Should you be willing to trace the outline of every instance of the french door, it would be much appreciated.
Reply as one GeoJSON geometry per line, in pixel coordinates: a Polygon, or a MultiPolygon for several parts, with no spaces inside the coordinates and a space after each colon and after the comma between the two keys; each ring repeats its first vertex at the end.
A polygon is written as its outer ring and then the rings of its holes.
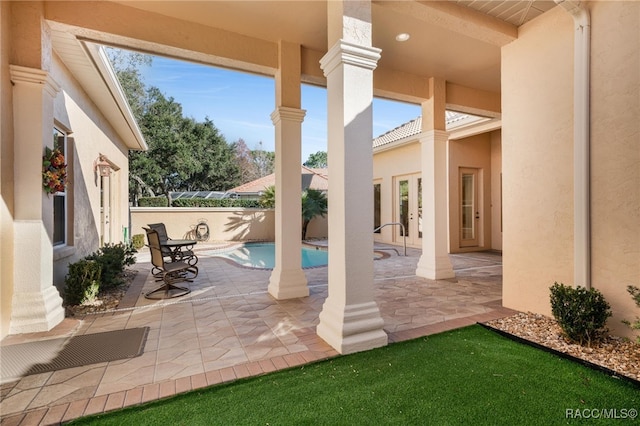
{"type": "Polygon", "coordinates": [[[460,220],[459,225],[460,247],[474,247],[479,246],[479,238],[480,208],[478,203],[479,181],[479,170],[474,168],[459,168],[459,185],[460,191],[459,216],[460,220]]]}
{"type": "Polygon", "coordinates": [[[422,234],[422,181],[421,174],[416,174],[399,176],[395,178],[395,197],[394,222],[400,222],[404,227],[395,227],[394,236],[395,242],[402,242],[405,236],[408,245],[418,246],[421,244],[422,234]]]}

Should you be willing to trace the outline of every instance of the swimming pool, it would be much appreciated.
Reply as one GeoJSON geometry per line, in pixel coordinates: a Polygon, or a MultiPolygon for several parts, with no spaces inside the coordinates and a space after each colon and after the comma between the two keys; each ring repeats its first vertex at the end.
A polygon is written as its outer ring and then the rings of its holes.
{"type": "MultiPolygon", "coordinates": [[[[275,243],[248,243],[227,253],[222,253],[218,255],[229,259],[245,267],[269,269],[273,269],[275,265],[275,243]]],[[[322,266],[328,265],[328,252],[325,250],[306,247],[302,247],[302,268],[308,268],[322,266]]]]}

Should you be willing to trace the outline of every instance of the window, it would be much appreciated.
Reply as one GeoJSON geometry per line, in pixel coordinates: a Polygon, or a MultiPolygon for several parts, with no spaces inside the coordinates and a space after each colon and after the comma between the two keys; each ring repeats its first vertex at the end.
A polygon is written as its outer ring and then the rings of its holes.
{"type": "MultiPolygon", "coordinates": [[[[67,242],[67,192],[59,192],[53,195],[53,219],[54,217],[53,242],[53,246],[65,245],[67,242]]],[[[65,157],[65,161],[68,161],[67,156],[67,135],[62,131],[54,127],[53,132],[53,142],[54,146],[60,149],[65,157]]]]}

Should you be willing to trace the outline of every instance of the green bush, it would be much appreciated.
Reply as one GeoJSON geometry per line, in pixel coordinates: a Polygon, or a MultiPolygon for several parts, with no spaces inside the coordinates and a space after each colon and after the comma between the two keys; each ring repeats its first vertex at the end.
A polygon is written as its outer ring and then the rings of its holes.
{"type": "Polygon", "coordinates": [[[116,287],[122,284],[123,280],[121,276],[124,271],[125,266],[129,266],[135,264],[135,258],[134,256],[137,251],[132,245],[126,245],[122,242],[117,244],[107,244],[97,251],[86,257],[86,259],[93,260],[100,264],[102,268],[101,279],[101,288],[106,289],[116,287]]]}
{"type": "Polygon", "coordinates": [[[610,306],[605,300],[603,295],[597,290],[592,288],[588,290],[579,286],[575,288],[556,282],[550,288],[552,313],[567,337],[571,340],[582,345],[588,345],[602,337],[606,329],[604,328],[607,320],[612,314],[610,306]]]}
{"type": "Polygon", "coordinates": [[[172,201],[172,207],[219,207],[242,208],[260,208],[262,207],[259,200],[251,199],[232,199],[228,198],[222,199],[194,198],[180,198],[172,201]]]}
{"type": "MultiPolygon", "coordinates": [[[[634,286],[628,285],[627,290],[632,297],[636,305],[636,306],[640,307],[640,288],[634,286]]],[[[630,327],[635,330],[640,330],[640,317],[636,317],[635,321],[631,322],[627,320],[623,320],[623,322],[630,327]]],[[[640,343],[640,335],[636,339],[637,342],[640,343]]]]}
{"type": "Polygon", "coordinates": [[[98,293],[102,268],[101,264],[93,260],[83,259],[69,265],[68,273],[65,278],[64,299],[65,305],[77,305],[93,301],[96,297],[98,293]]]}
{"type": "Polygon", "coordinates": [[[144,241],[145,237],[144,234],[136,234],[132,236],[132,244],[133,248],[137,250],[141,249],[144,245],[144,241]]]}
{"type": "Polygon", "coordinates": [[[165,196],[161,196],[157,197],[142,197],[138,199],[138,207],[167,207],[168,201],[165,196]]]}

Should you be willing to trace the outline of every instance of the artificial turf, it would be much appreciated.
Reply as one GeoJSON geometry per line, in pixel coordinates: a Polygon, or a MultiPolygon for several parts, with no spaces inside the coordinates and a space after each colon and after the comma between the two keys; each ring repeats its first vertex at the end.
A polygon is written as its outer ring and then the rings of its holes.
{"type": "Polygon", "coordinates": [[[543,425],[584,423],[593,424],[610,424],[614,417],[634,423],[634,410],[640,409],[640,388],[631,383],[617,379],[574,362],[511,340],[476,325],[456,330],[282,371],[190,392],[167,399],[110,413],[79,419],[72,424],[137,425],[305,425],[435,424],[440,425],[524,424],[543,425]]]}

